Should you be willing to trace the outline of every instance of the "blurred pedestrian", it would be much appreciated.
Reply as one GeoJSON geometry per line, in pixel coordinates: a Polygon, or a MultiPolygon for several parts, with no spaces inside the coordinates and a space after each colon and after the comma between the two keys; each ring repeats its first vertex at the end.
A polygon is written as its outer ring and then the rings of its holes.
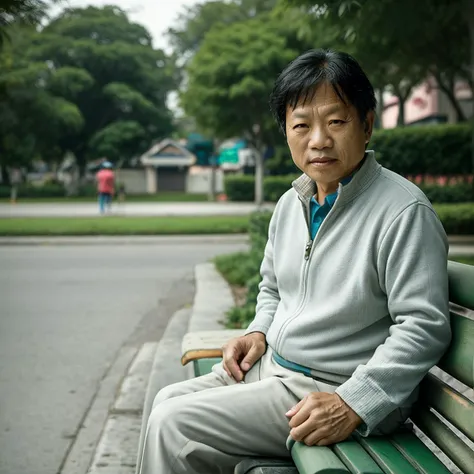
{"type": "Polygon", "coordinates": [[[112,163],[108,161],[104,161],[101,166],[100,171],[96,174],[96,178],[98,194],[99,210],[101,214],[111,211],[111,205],[115,187],[115,177],[112,163]]]}
{"type": "Polygon", "coordinates": [[[22,174],[20,169],[18,168],[12,168],[10,171],[10,183],[11,187],[10,196],[10,202],[14,205],[17,201],[18,192],[18,188],[22,181],[22,174]]]}

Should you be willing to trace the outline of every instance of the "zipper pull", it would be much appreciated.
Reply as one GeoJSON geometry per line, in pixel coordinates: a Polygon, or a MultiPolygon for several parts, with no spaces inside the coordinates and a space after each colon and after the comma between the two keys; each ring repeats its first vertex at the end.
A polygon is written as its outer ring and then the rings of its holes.
{"type": "Polygon", "coordinates": [[[313,240],[310,240],[306,245],[305,250],[305,254],[304,256],[305,260],[308,260],[310,255],[313,243],[313,240]]]}

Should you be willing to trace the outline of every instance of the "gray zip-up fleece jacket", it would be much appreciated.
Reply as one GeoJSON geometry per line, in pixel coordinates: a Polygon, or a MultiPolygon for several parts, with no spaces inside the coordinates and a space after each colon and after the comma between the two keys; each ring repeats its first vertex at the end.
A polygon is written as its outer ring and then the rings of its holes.
{"type": "Polygon", "coordinates": [[[444,230],[428,199],[414,184],[377,164],[372,151],[368,152],[365,161],[350,183],[339,187],[339,196],[312,243],[308,225],[309,203],[316,190],[314,184],[305,174],[294,182],[293,187],[278,202],[270,223],[268,240],[261,267],[261,280],[255,318],[246,332],[263,332],[270,347],[285,359],[309,368],[315,376],[338,386],[336,392],[365,421],[359,431],[366,436],[388,415],[397,408],[411,405],[416,397],[418,385],[429,369],[437,363],[449,344],[451,336],[448,305],[447,240],[444,230]]]}

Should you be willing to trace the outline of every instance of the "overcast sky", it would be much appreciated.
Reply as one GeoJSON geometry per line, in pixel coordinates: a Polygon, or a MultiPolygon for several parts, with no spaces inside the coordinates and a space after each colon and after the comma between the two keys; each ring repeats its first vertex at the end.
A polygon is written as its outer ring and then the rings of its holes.
{"type": "MultiPolygon", "coordinates": [[[[173,25],[180,11],[182,11],[184,6],[189,6],[199,3],[204,3],[205,0],[103,0],[64,0],[61,6],[82,7],[90,5],[96,6],[111,5],[116,5],[127,11],[132,21],[144,25],[154,38],[154,47],[166,49],[169,53],[167,39],[163,36],[167,29],[173,25]]],[[[55,7],[54,12],[59,11],[55,7]]]]}

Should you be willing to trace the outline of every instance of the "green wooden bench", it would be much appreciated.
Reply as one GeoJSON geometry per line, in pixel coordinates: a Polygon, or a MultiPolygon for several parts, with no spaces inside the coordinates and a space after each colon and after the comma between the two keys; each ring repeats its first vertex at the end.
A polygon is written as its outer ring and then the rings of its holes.
{"type": "MultiPolygon", "coordinates": [[[[388,437],[373,437],[363,438],[355,434],[350,439],[329,447],[309,447],[299,442],[288,441],[288,447],[294,464],[284,460],[257,459],[243,462],[235,469],[238,474],[253,473],[282,473],[298,472],[302,474],[447,474],[451,472],[416,435],[411,423],[407,423],[407,428],[388,437]]],[[[422,382],[419,401],[413,411],[411,419],[421,437],[426,437],[465,474],[474,474],[474,402],[431,372],[422,382]]],[[[474,266],[448,262],[451,317],[453,336],[451,345],[437,366],[458,381],[456,385],[474,388],[474,321],[468,312],[474,309],[474,266]]],[[[207,374],[213,365],[220,361],[221,348],[225,341],[243,332],[242,331],[226,331],[187,334],[183,342],[183,364],[193,361],[195,376],[207,374]]]]}

